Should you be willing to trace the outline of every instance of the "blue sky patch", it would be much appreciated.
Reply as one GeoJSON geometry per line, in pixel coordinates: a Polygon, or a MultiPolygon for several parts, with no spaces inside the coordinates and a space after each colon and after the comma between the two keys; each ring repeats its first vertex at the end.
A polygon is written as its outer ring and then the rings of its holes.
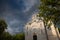
{"type": "Polygon", "coordinates": [[[0,0],[0,17],[4,18],[7,22],[8,26],[8,27],[7,31],[12,34],[13,32],[13,34],[18,33],[23,31],[24,24],[26,24],[29,20],[29,18],[35,13],[33,12],[37,12],[35,11],[39,9],[37,7],[39,3],[39,1],[37,0],[0,0]]]}

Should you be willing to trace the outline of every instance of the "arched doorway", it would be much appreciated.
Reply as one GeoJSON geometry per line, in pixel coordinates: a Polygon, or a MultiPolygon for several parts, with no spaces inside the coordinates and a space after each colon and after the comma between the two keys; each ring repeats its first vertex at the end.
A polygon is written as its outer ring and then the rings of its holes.
{"type": "Polygon", "coordinates": [[[33,36],[33,40],[37,40],[37,35],[35,33],[33,36]]]}

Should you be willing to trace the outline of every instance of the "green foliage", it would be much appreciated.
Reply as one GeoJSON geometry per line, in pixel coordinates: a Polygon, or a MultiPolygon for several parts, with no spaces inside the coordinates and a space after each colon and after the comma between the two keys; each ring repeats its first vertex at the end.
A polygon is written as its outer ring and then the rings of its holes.
{"type": "Polygon", "coordinates": [[[60,0],[40,0],[40,4],[39,8],[40,12],[39,13],[39,17],[43,17],[45,22],[51,21],[56,25],[59,21],[60,23],[60,0]]]}
{"type": "MultiPolygon", "coordinates": [[[[40,0],[40,4],[39,8],[40,12],[39,13],[39,17],[42,17],[43,19],[45,29],[47,40],[49,40],[48,37],[46,27],[49,26],[51,26],[51,22],[52,24],[53,22],[55,29],[58,22],[59,25],[60,21],[60,0],[40,0]],[[49,20],[50,22],[48,25],[49,20]]],[[[59,39],[59,36],[57,32],[56,30],[57,36],[59,39]]],[[[48,28],[49,28],[50,27],[48,27],[48,28]]]]}
{"type": "Polygon", "coordinates": [[[25,38],[24,34],[22,33],[14,35],[13,40],[24,40],[25,38]]]}
{"type": "Polygon", "coordinates": [[[4,32],[0,38],[0,40],[12,40],[12,34],[11,36],[8,32],[4,32]]]}
{"type": "Polygon", "coordinates": [[[25,35],[23,33],[12,35],[7,32],[4,32],[0,38],[0,40],[25,40],[25,35]]]}
{"type": "Polygon", "coordinates": [[[2,34],[5,30],[6,28],[7,30],[7,25],[5,21],[5,20],[0,19],[0,34],[2,34]]]}
{"type": "Polygon", "coordinates": [[[12,35],[7,32],[5,32],[5,29],[7,29],[7,25],[5,20],[0,19],[0,40],[25,40],[25,36],[24,33],[16,34],[17,35],[12,35]]]}

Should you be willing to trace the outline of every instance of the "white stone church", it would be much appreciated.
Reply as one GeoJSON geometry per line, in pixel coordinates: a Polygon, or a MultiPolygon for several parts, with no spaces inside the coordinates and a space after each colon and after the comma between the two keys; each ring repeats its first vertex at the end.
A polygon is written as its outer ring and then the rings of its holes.
{"type": "MultiPolygon", "coordinates": [[[[34,14],[31,19],[32,20],[28,22],[24,28],[25,36],[25,40],[47,40],[46,34],[45,31],[44,24],[42,20],[39,20],[39,17],[37,17],[37,14],[34,14]]],[[[59,33],[57,28],[56,30],[53,24],[52,24],[50,28],[46,28],[47,32],[48,40],[59,40],[59,35],[58,37],[59,33]]]]}

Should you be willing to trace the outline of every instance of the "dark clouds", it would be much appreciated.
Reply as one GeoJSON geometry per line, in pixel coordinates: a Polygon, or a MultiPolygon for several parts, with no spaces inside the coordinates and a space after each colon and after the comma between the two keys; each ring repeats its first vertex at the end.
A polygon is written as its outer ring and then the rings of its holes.
{"type": "Polygon", "coordinates": [[[27,22],[31,16],[34,12],[35,11],[37,11],[37,8],[38,0],[0,0],[0,17],[4,17],[2,18],[6,19],[8,26],[8,27],[7,31],[11,33],[17,33],[22,31],[25,23],[27,23],[27,22]]]}

